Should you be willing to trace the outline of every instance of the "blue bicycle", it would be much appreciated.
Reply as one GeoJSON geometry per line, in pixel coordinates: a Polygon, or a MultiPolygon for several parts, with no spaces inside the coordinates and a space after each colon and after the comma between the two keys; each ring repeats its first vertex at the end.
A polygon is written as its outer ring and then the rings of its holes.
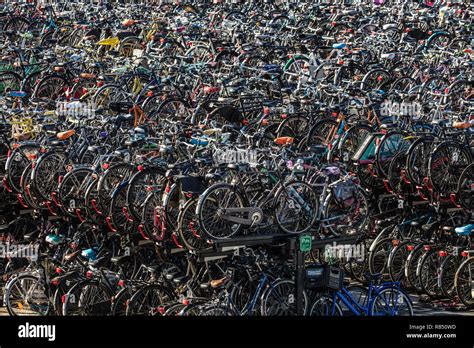
{"type": "Polygon", "coordinates": [[[365,277],[370,281],[368,289],[361,286],[342,287],[341,290],[334,291],[322,296],[316,300],[309,311],[309,315],[316,316],[341,316],[345,315],[368,316],[413,316],[413,305],[409,296],[401,288],[401,282],[387,282],[379,283],[382,276],[381,272],[378,274],[366,274],[365,277]],[[343,312],[343,305],[345,310],[343,312]]]}

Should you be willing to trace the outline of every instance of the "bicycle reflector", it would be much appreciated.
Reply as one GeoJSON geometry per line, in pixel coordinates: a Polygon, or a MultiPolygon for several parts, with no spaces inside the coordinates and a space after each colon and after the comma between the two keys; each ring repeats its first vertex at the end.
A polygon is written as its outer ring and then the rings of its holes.
{"type": "Polygon", "coordinates": [[[427,251],[429,251],[431,248],[431,246],[424,246],[424,250],[427,251]]]}
{"type": "Polygon", "coordinates": [[[399,244],[399,240],[394,240],[396,239],[392,240],[392,244],[393,246],[397,246],[399,244]]]}
{"type": "Polygon", "coordinates": [[[108,164],[110,163],[104,163],[102,166],[103,169],[106,170],[108,169],[110,165],[108,164]]]}
{"type": "Polygon", "coordinates": [[[466,251],[462,251],[461,254],[462,257],[468,257],[469,256],[469,252],[465,250],[466,251]]]}
{"type": "Polygon", "coordinates": [[[407,245],[407,250],[409,251],[413,251],[414,250],[414,246],[412,245],[407,245]]]}
{"type": "Polygon", "coordinates": [[[443,250],[440,250],[438,253],[440,257],[446,257],[447,256],[447,252],[443,250]]]}
{"type": "Polygon", "coordinates": [[[91,271],[87,271],[86,274],[86,278],[91,279],[93,276],[93,272],[91,271]]]}

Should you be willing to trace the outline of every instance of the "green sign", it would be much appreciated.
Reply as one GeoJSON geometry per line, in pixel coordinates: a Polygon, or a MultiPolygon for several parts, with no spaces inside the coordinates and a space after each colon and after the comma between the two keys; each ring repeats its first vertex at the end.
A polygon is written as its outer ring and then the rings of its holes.
{"type": "Polygon", "coordinates": [[[312,247],[312,237],[310,236],[300,236],[299,240],[300,244],[300,251],[306,252],[311,251],[312,247]]]}

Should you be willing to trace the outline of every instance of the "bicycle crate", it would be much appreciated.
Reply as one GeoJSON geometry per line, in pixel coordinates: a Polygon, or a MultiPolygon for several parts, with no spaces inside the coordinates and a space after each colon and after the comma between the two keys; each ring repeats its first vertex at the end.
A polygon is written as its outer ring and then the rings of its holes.
{"type": "Polygon", "coordinates": [[[251,119],[256,117],[263,112],[263,101],[262,96],[244,95],[243,95],[239,97],[240,108],[242,113],[246,119],[251,119]]]}
{"type": "Polygon", "coordinates": [[[326,264],[315,265],[307,266],[305,270],[305,282],[306,288],[315,289],[330,289],[339,290],[343,287],[343,283],[344,275],[343,270],[339,267],[326,264]]]}

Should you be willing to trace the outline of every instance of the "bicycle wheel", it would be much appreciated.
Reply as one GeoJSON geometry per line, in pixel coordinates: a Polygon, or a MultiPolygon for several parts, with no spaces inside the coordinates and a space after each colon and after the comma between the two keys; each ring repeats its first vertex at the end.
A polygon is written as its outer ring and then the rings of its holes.
{"type": "Polygon", "coordinates": [[[337,133],[339,127],[339,123],[335,120],[329,119],[322,119],[314,124],[305,140],[305,147],[310,148],[314,146],[326,146],[333,141],[334,138],[337,133]]]}
{"type": "Polygon", "coordinates": [[[389,288],[379,291],[377,295],[373,300],[370,306],[369,311],[369,315],[374,316],[413,316],[413,306],[412,302],[410,298],[405,292],[400,289],[394,288],[389,288]]]}
{"type": "MultiPolygon", "coordinates": [[[[296,306],[296,300],[295,283],[291,280],[282,279],[271,284],[269,288],[262,297],[261,304],[261,313],[265,316],[282,316],[297,315],[296,306]]],[[[308,298],[306,292],[303,290],[303,315],[306,315],[308,304],[308,298]]]]}
{"type": "Polygon", "coordinates": [[[93,102],[96,108],[108,110],[109,104],[115,102],[130,101],[130,98],[124,90],[118,85],[110,84],[106,84],[99,88],[96,92],[93,97],[93,102]]]}
{"type": "Polygon", "coordinates": [[[473,284],[474,262],[474,258],[471,257],[467,259],[461,264],[456,272],[455,277],[454,285],[456,290],[456,294],[461,302],[468,308],[474,308],[473,284]]]}
{"type": "Polygon", "coordinates": [[[438,286],[438,280],[439,270],[442,260],[438,252],[438,248],[434,248],[424,255],[420,265],[420,275],[419,273],[421,287],[424,292],[431,298],[437,298],[440,294],[440,290],[438,286]]]}
{"type": "Polygon", "coordinates": [[[403,133],[397,131],[393,131],[384,135],[381,139],[375,150],[375,162],[377,169],[377,173],[383,178],[388,178],[388,171],[391,161],[395,156],[397,154],[401,152],[405,153],[408,149],[411,143],[408,137],[403,133]]]}
{"type": "Polygon", "coordinates": [[[45,284],[39,277],[31,274],[20,274],[8,282],[4,292],[4,304],[7,308],[8,313],[13,316],[44,316],[49,314],[52,307],[45,284]]]}
{"type": "Polygon", "coordinates": [[[141,228],[148,238],[158,241],[160,240],[162,232],[159,228],[156,223],[158,218],[157,213],[159,212],[157,208],[162,206],[162,197],[160,193],[156,192],[151,192],[147,197],[144,202],[144,206],[142,215],[140,228],[141,228]]]}
{"type": "Polygon", "coordinates": [[[135,168],[131,164],[127,163],[118,163],[111,166],[100,176],[97,187],[97,192],[98,200],[97,204],[101,212],[106,213],[109,211],[112,192],[117,188],[119,184],[128,180],[133,174],[135,168]]]}
{"type": "MultiPolygon", "coordinates": [[[[228,184],[217,184],[208,188],[200,197],[196,208],[196,212],[200,226],[204,236],[212,240],[215,239],[229,238],[237,234],[243,225],[226,219],[226,209],[239,208],[244,208],[244,201],[241,195],[235,186],[228,184]]],[[[243,218],[243,213],[238,212],[229,217],[243,218]]]]}
{"type": "Polygon", "coordinates": [[[398,244],[394,247],[390,253],[388,261],[388,268],[391,281],[403,281],[405,277],[404,268],[405,268],[405,264],[409,254],[407,247],[412,241],[403,241],[398,244]]]}
{"type": "Polygon", "coordinates": [[[200,311],[199,316],[214,316],[212,317],[221,316],[235,316],[239,315],[239,314],[231,310],[228,306],[221,304],[215,304],[217,305],[204,306],[200,308],[200,311]]]}
{"type": "Polygon", "coordinates": [[[392,242],[393,238],[392,237],[388,237],[380,240],[374,246],[370,248],[368,258],[369,270],[371,274],[376,274],[381,273],[385,275],[387,273],[387,269],[388,259],[393,246],[392,242]]]}
{"type": "Polygon", "coordinates": [[[20,89],[22,79],[19,75],[13,72],[4,72],[0,73],[0,95],[3,99],[9,96],[9,92],[15,91],[19,91],[20,89]]]}
{"type": "MultiPolygon", "coordinates": [[[[369,296],[368,289],[362,286],[358,285],[350,285],[345,288],[351,295],[351,300],[355,302],[363,309],[367,309],[369,306],[369,296]]],[[[341,307],[343,310],[343,315],[353,315],[352,311],[348,310],[342,306],[341,307]]],[[[337,303],[341,302],[338,298],[337,303]]],[[[359,310],[361,310],[360,307],[359,310]]]]}
{"type": "Polygon", "coordinates": [[[89,185],[86,189],[85,194],[85,212],[86,212],[85,216],[87,221],[98,224],[99,220],[102,215],[102,212],[96,210],[98,207],[96,203],[98,200],[98,193],[97,188],[99,179],[95,176],[92,176],[92,179],[89,185]]]}
{"type": "Polygon", "coordinates": [[[420,294],[422,291],[420,282],[420,278],[417,275],[417,268],[419,260],[422,256],[424,252],[424,243],[421,243],[415,246],[412,244],[407,245],[407,248],[412,249],[407,259],[405,266],[405,276],[408,280],[408,284],[416,291],[420,294]]]}
{"type": "Polygon", "coordinates": [[[59,185],[58,190],[58,200],[61,204],[61,208],[66,215],[72,217],[85,216],[85,201],[84,199],[86,191],[92,181],[93,170],[88,168],[77,168],[65,175],[59,185]]]}
{"type": "Polygon", "coordinates": [[[99,281],[93,280],[86,280],[78,283],[71,288],[66,295],[63,296],[63,304],[62,311],[64,316],[70,315],[75,316],[100,316],[109,315],[111,308],[111,301],[113,294],[111,290],[99,281]]]}
{"type": "Polygon", "coordinates": [[[275,195],[275,199],[273,204],[275,219],[280,229],[289,234],[297,234],[306,232],[311,229],[315,222],[317,217],[319,202],[318,196],[311,186],[303,182],[292,182],[281,187],[275,195]]]}
{"type": "Polygon", "coordinates": [[[35,192],[31,187],[31,175],[33,168],[33,162],[30,162],[26,167],[21,177],[20,183],[21,185],[21,196],[23,203],[33,208],[37,209],[41,209],[40,202],[41,204],[41,199],[35,192]]]}
{"type": "Polygon", "coordinates": [[[368,221],[369,211],[367,198],[362,189],[354,184],[354,190],[350,198],[341,202],[332,191],[327,197],[324,203],[323,211],[324,227],[331,233],[336,236],[347,235],[353,234],[358,231],[363,230],[368,221]]]}
{"type": "Polygon", "coordinates": [[[428,177],[429,177],[433,187],[436,191],[445,195],[449,195],[451,193],[456,193],[458,190],[458,182],[463,172],[472,160],[471,155],[467,149],[460,144],[452,142],[444,142],[435,148],[429,159],[429,168],[428,177]]]}
{"type": "Polygon", "coordinates": [[[456,271],[457,271],[460,265],[463,260],[461,256],[448,255],[441,264],[438,277],[438,285],[443,295],[444,296],[454,301],[456,295],[455,280],[456,271]]]}
{"type": "Polygon", "coordinates": [[[40,146],[35,144],[22,144],[11,151],[10,155],[7,159],[5,166],[5,176],[6,182],[9,188],[17,193],[21,193],[21,186],[20,181],[22,174],[26,167],[32,160],[38,156],[40,150],[40,146]]]}
{"type": "Polygon", "coordinates": [[[324,295],[317,300],[315,302],[311,307],[309,314],[311,316],[343,316],[343,313],[342,309],[338,303],[334,303],[333,298],[329,296],[324,295]]]}
{"type": "Polygon", "coordinates": [[[36,86],[33,94],[33,98],[47,102],[47,107],[50,111],[56,108],[56,102],[62,100],[66,100],[66,96],[65,93],[70,87],[67,80],[63,77],[58,75],[49,75],[40,80],[36,86]]]}
{"type": "Polygon", "coordinates": [[[113,191],[111,199],[108,213],[110,217],[111,224],[117,231],[121,233],[125,233],[130,231],[130,227],[133,226],[134,220],[128,215],[126,201],[126,195],[128,186],[128,182],[123,182],[113,191]]]}
{"type": "Polygon", "coordinates": [[[459,179],[457,191],[457,196],[459,201],[463,207],[470,210],[470,211],[474,211],[474,163],[471,163],[462,173],[459,179]]]}
{"type": "Polygon", "coordinates": [[[165,288],[159,284],[151,284],[143,287],[135,292],[128,302],[126,313],[126,316],[139,315],[143,316],[144,315],[152,316],[157,315],[161,315],[159,312],[159,308],[173,300],[174,296],[165,288]]]}
{"type": "Polygon", "coordinates": [[[298,147],[300,143],[306,135],[309,124],[308,118],[303,116],[291,116],[282,121],[279,126],[277,130],[277,137],[292,137],[294,140],[293,144],[298,147]]]}
{"type": "Polygon", "coordinates": [[[201,235],[199,228],[198,220],[196,214],[197,199],[190,199],[179,212],[178,221],[178,231],[182,241],[189,250],[201,250],[210,246],[205,239],[201,235]]]}
{"type": "Polygon", "coordinates": [[[45,154],[39,158],[32,172],[32,184],[35,190],[43,200],[47,201],[52,199],[51,195],[57,188],[59,184],[59,177],[63,176],[66,172],[66,168],[65,167],[67,159],[67,155],[65,153],[57,151],[52,151],[45,154]]]}
{"type": "Polygon", "coordinates": [[[372,131],[372,127],[368,125],[364,124],[357,124],[346,130],[343,136],[338,145],[339,154],[343,162],[347,164],[347,165],[351,165],[351,161],[353,157],[361,145],[364,141],[367,135],[372,131]]]}
{"type": "Polygon", "coordinates": [[[434,137],[430,136],[425,136],[414,141],[408,150],[407,155],[406,170],[407,168],[407,175],[413,185],[418,186],[423,186],[423,178],[428,177],[429,159],[431,153],[432,153],[434,145],[434,137]]]}

